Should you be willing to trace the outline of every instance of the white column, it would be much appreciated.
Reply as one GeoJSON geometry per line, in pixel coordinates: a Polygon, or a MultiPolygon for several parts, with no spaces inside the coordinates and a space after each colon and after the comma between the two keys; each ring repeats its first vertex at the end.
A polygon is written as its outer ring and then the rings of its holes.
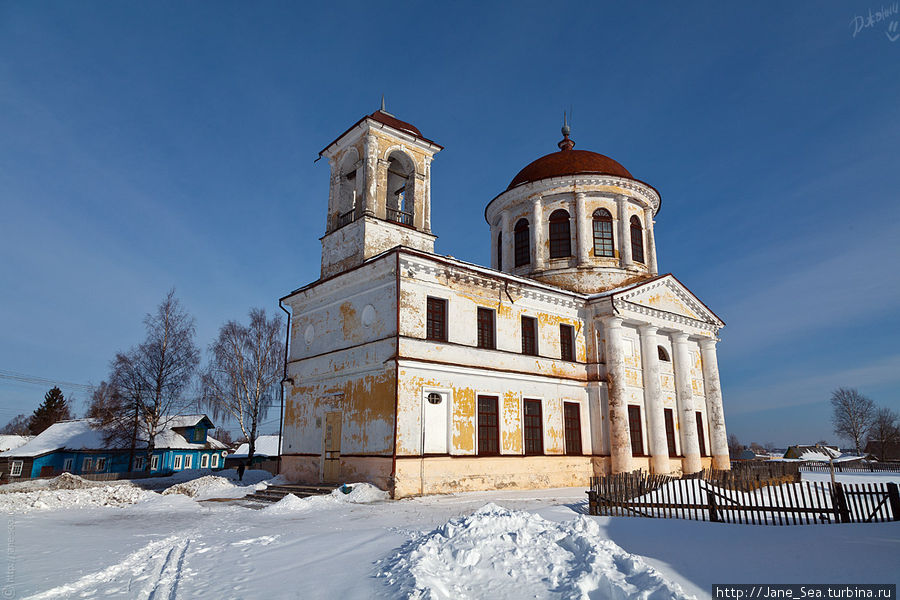
{"type": "Polygon", "coordinates": [[[538,195],[532,199],[532,230],[533,244],[532,266],[534,271],[544,270],[544,248],[542,199],[538,195]]]}
{"type": "Polygon", "coordinates": [[[377,197],[377,166],[378,162],[377,149],[377,141],[374,135],[366,135],[365,146],[365,186],[364,191],[365,215],[370,216],[376,216],[377,197]]]}
{"type": "Polygon", "coordinates": [[[683,472],[687,474],[698,472],[702,470],[697,432],[697,428],[690,369],[690,358],[687,343],[688,337],[686,333],[678,332],[672,335],[673,357],[677,405],[679,417],[678,426],[681,436],[683,458],[683,472]]]}
{"type": "Polygon", "coordinates": [[[576,256],[578,266],[584,266],[588,264],[588,256],[589,240],[591,236],[588,226],[588,220],[585,215],[586,209],[586,194],[582,192],[575,193],[575,204],[576,256]]]}
{"type": "Polygon", "coordinates": [[[613,316],[603,318],[605,342],[605,353],[607,372],[607,383],[609,418],[609,435],[612,473],[631,472],[633,462],[628,417],[625,377],[625,366],[624,345],[622,339],[622,318],[613,316]]]}
{"type": "Polygon", "coordinates": [[[491,225],[490,227],[491,245],[490,243],[491,260],[490,258],[491,267],[498,270],[502,267],[498,265],[497,256],[498,241],[497,237],[501,227],[497,225],[491,225]]]}
{"type": "Polygon", "coordinates": [[[503,266],[499,269],[508,272],[512,272],[514,268],[514,233],[509,210],[503,210],[501,213],[501,224],[503,248],[503,266]]]}
{"type": "Polygon", "coordinates": [[[630,225],[627,210],[627,198],[622,195],[616,196],[617,207],[620,266],[623,268],[629,268],[633,265],[631,250],[630,225]]]}
{"type": "Polygon", "coordinates": [[[658,270],[654,232],[653,209],[648,207],[644,209],[645,236],[646,238],[648,266],[652,275],[658,275],[658,270]]]}
{"type": "Polygon", "coordinates": [[[331,174],[329,190],[329,197],[328,212],[326,216],[326,233],[332,231],[337,228],[337,222],[339,214],[339,210],[340,178],[340,174],[337,162],[335,158],[330,158],[329,161],[331,170],[331,174]]]}
{"type": "Polygon", "coordinates": [[[640,334],[643,376],[644,402],[648,425],[648,444],[651,458],[650,462],[651,472],[665,474],[670,472],[669,458],[662,401],[662,396],[658,350],[657,326],[646,324],[640,327],[640,334]]]}
{"type": "Polygon", "coordinates": [[[700,341],[701,358],[707,409],[707,417],[710,428],[712,463],[713,469],[730,470],[730,461],[725,424],[722,394],[717,361],[716,345],[717,339],[704,339],[700,341]]]}

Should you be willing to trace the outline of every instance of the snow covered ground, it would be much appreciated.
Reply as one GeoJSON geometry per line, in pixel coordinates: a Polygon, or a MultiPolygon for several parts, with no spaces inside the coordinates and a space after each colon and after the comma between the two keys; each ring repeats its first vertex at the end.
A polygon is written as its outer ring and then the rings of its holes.
{"type": "MultiPolygon", "coordinates": [[[[46,489],[0,494],[8,538],[0,584],[0,597],[23,598],[455,598],[709,598],[711,583],[897,583],[900,554],[900,523],[773,527],[634,518],[583,517],[585,489],[483,492],[391,501],[369,486],[358,486],[351,493],[302,500],[292,497],[261,510],[231,502],[199,502],[198,498],[241,496],[256,488],[258,474],[249,473],[250,484],[241,486],[213,475],[194,481],[155,482],[153,486],[178,485],[181,493],[160,493],[117,483],[67,490],[46,489]],[[97,505],[90,500],[15,509],[16,498],[33,503],[32,494],[68,492],[90,496],[112,488],[137,490],[135,503],[97,505]]],[[[876,475],[842,475],[841,481],[898,480],[897,473],[891,479],[876,475]]]]}

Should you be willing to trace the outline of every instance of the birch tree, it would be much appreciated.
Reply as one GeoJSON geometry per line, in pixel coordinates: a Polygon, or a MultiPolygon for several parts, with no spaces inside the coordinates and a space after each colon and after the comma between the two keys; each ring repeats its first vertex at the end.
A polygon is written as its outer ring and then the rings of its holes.
{"type": "Polygon", "coordinates": [[[155,312],[148,314],[144,320],[147,336],[144,342],[137,347],[135,357],[139,373],[144,381],[146,393],[141,404],[141,418],[147,438],[147,463],[148,469],[155,444],[155,436],[167,426],[169,418],[176,415],[190,405],[190,400],[183,395],[191,383],[200,360],[200,353],[194,342],[195,320],[182,306],[172,288],[155,312]]]}
{"type": "Polygon", "coordinates": [[[260,423],[265,418],[277,395],[284,366],[284,344],[282,340],[282,320],[279,314],[269,319],[264,309],[255,308],[249,311],[249,326],[232,320],[221,326],[217,339],[209,347],[209,363],[201,373],[202,402],[209,407],[216,418],[222,415],[230,416],[238,425],[249,444],[248,460],[251,464],[255,452],[260,423]]]}
{"type": "Polygon", "coordinates": [[[839,388],[832,392],[831,401],[833,411],[832,420],[834,431],[837,435],[853,442],[857,455],[861,453],[861,443],[870,427],[875,413],[875,406],[872,400],[861,394],[854,388],[839,388]]]}
{"type": "Polygon", "coordinates": [[[194,343],[195,327],[194,320],[177,299],[173,288],[157,307],[155,312],[147,314],[144,320],[146,335],[144,341],[126,352],[117,353],[110,366],[110,384],[122,407],[113,414],[100,415],[107,441],[130,449],[129,470],[133,468],[134,458],[140,443],[145,444],[144,469],[149,470],[157,434],[166,428],[170,419],[189,407],[191,402],[184,394],[193,379],[200,360],[199,350],[194,343]]]}

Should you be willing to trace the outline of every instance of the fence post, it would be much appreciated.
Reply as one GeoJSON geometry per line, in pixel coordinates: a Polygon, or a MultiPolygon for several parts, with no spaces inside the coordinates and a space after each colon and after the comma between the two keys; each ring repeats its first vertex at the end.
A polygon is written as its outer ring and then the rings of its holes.
{"type": "Polygon", "coordinates": [[[889,502],[892,514],[892,520],[896,521],[900,521],[900,490],[897,483],[889,482],[891,483],[887,483],[887,489],[889,502]]]}
{"type": "Polygon", "coordinates": [[[708,490],[707,493],[708,500],[710,521],[713,522],[719,522],[719,516],[717,512],[715,497],[712,492],[708,490]]]}
{"type": "Polygon", "coordinates": [[[851,523],[851,517],[842,483],[835,483],[832,487],[832,497],[833,507],[838,521],[842,523],[851,523]]]}

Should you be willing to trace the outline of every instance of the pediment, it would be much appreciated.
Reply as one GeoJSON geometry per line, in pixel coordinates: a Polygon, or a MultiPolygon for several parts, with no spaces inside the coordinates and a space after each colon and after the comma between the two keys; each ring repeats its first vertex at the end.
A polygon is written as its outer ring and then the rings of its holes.
{"type": "Polygon", "coordinates": [[[686,318],[690,320],[708,324],[717,328],[724,326],[724,322],[707,307],[685,286],[672,275],[667,274],[613,293],[612,297],[614,304],[634,307],[642,312],[649,311],[678,318],[686,318]]]}

